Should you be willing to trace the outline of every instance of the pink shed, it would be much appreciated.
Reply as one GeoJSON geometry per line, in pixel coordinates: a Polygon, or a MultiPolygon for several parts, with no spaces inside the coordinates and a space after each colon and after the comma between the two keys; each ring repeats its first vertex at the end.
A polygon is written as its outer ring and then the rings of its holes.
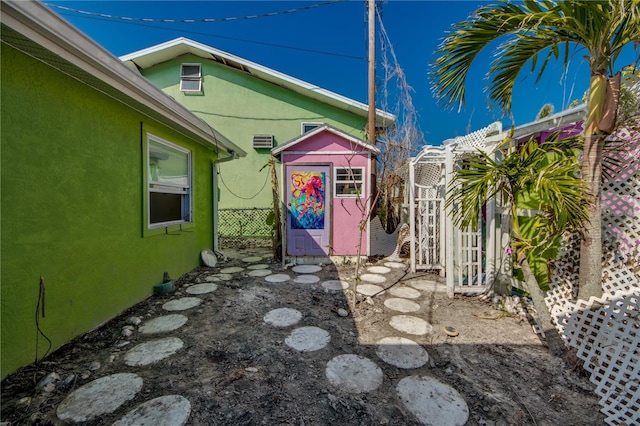
{"type": "MultiPolygon", "coordinates": [[[[336,128],[325,124],[318,127],[282,145],[272,149],[272,154],[281,161],[281,200],[283,204],[284,254],[288,257],[354,256],[358,254],[358,241],[360,234],[360,222],[368,212],[371,192],[371,161],[379,152],[378,148],[336,128]]],[[[366,221],[362,234],[360,255],[366,256],[370,254],[369,221],[366,221]]]]}

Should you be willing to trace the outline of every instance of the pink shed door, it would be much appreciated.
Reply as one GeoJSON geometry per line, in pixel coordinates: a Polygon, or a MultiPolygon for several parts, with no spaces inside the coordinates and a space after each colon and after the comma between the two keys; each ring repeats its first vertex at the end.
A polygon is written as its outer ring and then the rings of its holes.
{"type": "Polygon", "coordinates": [[[287,232],[286,251],[289,256],[324,256],[329,255],[330,245],[330,210],[329,206],[330,194],[330,167],[318,165],[285,165],[285,179],[287,214],[287,232]]]}

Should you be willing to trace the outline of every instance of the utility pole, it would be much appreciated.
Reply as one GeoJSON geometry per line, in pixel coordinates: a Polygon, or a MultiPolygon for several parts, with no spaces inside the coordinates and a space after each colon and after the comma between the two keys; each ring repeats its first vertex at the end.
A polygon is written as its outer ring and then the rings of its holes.
{"type": "MultiPolygon", "coordinates": [[[[376,114],[375,95],[376,91],[375,80],[376,75],[375,71],[376,67],[375,52],[375,15],[376,7],[375,0],[368,0],[368,131],[369,143],[376,145],[376,114]]],[[[371,206],[372,212],[371,217],[376,216],[376,208],[375,203],[377,191],[377,163],[374,157],[371,162],[370,170],[371,188],[371,206]]]]}

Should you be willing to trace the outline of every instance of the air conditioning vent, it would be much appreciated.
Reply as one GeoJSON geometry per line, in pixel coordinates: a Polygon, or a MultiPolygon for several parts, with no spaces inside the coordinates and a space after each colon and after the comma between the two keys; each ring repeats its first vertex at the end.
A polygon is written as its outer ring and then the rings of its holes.
{"type": "Polygon", "coordinates": [[[253,148],[273,148],[273,135],[254,135],[253,138],[253,148]]]}

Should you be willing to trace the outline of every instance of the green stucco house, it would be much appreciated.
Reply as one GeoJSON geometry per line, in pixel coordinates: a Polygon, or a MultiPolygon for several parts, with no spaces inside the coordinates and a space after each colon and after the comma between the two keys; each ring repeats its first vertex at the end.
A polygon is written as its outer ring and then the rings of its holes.
{"type": "Polygon", "coordinates": [[[1,373],[3,377],[43,356],[49,347],[44,336],[51,340],[51,351],[103,323],[153,294],[153,286],[162,283],[164,271],[176,278],[200,264],[200,250],[213,247],[215,210],[214,164],[244,156],[245,152],[231,141],[39,2],[1,2],[1,291],[1,373]]]}
{"type": "MultiPolygon", "coordinates": [[[[269,166],[270,150],[326,123],[356,139],[367,140],[366,129],[368,106],[364,104],[231,54],[186,38],[177,39],[120,57],[123,62],[227,136],[247,152],[247,156],[235,162],[218,165],[216,177],[219,193],[220,227],[219,233],[223,239],[227,236],[268,236],[269,228],[265,222],[266,215],[273,210],[273,196],[269,166]]],[[[393,125],[396,116],[377,109],[376,126],[381,131],[393,125]]]]}

